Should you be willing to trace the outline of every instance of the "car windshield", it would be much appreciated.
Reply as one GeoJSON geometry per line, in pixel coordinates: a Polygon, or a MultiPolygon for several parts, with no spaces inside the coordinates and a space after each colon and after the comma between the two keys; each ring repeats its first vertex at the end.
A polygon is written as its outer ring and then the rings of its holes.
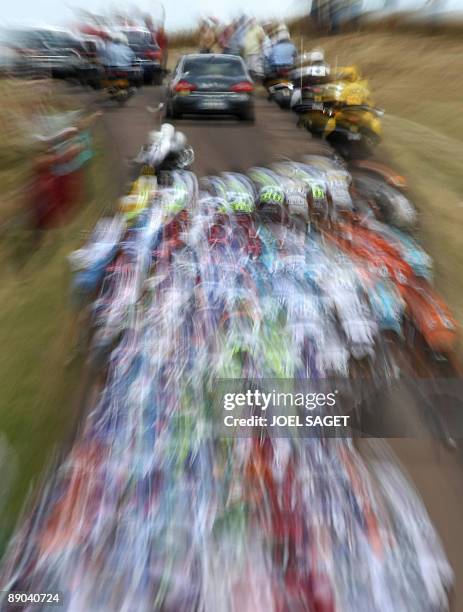
{"type": "Polygon", "coordinates": [[[67,34],[63,32],[45,31],[39,33],[46,46],[54,48],[65,48],[75,46],[76,42],[67,34]]]}
{"type": "Polygon", "coordinates": [[[11,31],[6,34],[5,40],[15,45],[25,48],[34,49],[43,48],[45,44],[43,38],[39,32],[35,31],[25,31],[19,30],[17,31],[11,31]]]}
{"type": "Polygon", "coordinates": [[[242,62],[238,58],[212,57],[206,57],[202,58],[192,58],[186,60],[183,66],[183,74],[195,77],[221,76],[243,78],[247,78],[242,62]]]}

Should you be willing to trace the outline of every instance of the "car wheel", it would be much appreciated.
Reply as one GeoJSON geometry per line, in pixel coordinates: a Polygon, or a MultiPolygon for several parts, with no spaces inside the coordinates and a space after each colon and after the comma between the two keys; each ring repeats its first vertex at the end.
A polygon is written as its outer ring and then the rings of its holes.
{"type": "Polygon", "coordinates": [[[145,72],[143,75],[143,84],[146,85],[152,85],[154,82],[154,74],[150,72],[145,72]]]}
{"type": "Polygon", "coordinates": [[[162,71],[159,71],[154,74],[152,78],[152,84],[156,86],[161,86],[163,82],[163,76],[162,71]]]}
{"type": "Polygon", "coordinates": [[[181,114],[175,110],[172,102],[166,102],[165,109],[165,118],[168,119],[179,119],[181,118],[181,114]]]}
{"type": "Polygon", "coordinates": [[[254,109],[248,109],[239,115],[239,119],[242,121],[245,121],[250,123],[254,123],[255,121],[255,116],[254,109]]]}

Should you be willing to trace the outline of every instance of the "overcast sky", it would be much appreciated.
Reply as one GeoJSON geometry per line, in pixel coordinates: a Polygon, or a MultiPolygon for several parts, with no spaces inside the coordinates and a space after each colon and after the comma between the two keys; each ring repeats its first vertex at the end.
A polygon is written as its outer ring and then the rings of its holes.
{"type": "MultiPolygon", "coordinates": [[[[192,27],[201,15],[215,16],[220,19],[229,19],[243,10],[260,18],[266,17],[283,19],[291,14],[308,12],[311,0],[233,0],[164,0],[166,11],[166,23],[168,30],[192,27]]],[[[121,8],[130,13],[130,8],[136,6],[156,16],[162,15],[161,4],[155,0],[148,0],[105,2],[101,0],[2,0],[1,20],[6,24],[45,25],[68,25],[75,21],[73,6],[95,12],[103,13],[111,8],[121,8]]],[[[449,10],[455,10],[463,7],[463,0],[437,0],[449,10]]],[[[422,6],[426,0],[397,0],[402,8],[422,6]]],[[[364,6],[368,8],[379,8],[383,0],[364,0],[364,6]]]]}
{"type": "MultiPolygon", "coordinates": [[[[287,14],[302,13],[310,6],[310,0],[291,0],[283,3],[279,0],[165,0],[164,4],[166,8],[166,24],[168,29],[176,29],[193,26],[201,15],[215,16],[221,19],[225,19],[235,16],[241,9],[258,17],[273,17],[284,18],[287,14]]],[[[160,3],[153,0],[106,2],[99,0],[3,0],[0,15],[4,24],[17,24],[36,25],[46,23],[53,25],[60,25],[72,23],[75,12],[71,8],[77,7],[98,13],[104,13],[111,7],[125,8],[126,12],[130,12],[130,7],[136,6],[155,15],[160,15],[162,11],[160,3]]]]}

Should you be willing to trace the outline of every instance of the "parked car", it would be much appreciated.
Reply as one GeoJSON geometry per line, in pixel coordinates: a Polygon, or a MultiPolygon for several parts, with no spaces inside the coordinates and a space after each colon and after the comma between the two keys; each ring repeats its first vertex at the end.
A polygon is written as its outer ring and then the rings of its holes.
{"type": "Polygon", "coordinates": [[[167,89],[166,110],[166,116],[170,118],[179,118],[185,114],[233,115],[242,120],[254,121],[254,85],[242,58],[233,55],[221,54],[191,54],[183,56],[177,65],[167,89]]]}
{"type": "Polygon", "coordinates": [[[23,28],[21,29],[7,30],[5,38],[7,44],[15,53],[13,71],[18,75],[49,76],[64,78],[76,76],[84,61],[79,51],[79,39],[67,30],[55,28],[23,28]]]}
{"type": "Polygon", "coordinates": [[[126,36],[130,47],[135,54],[137,59],[141,66],[143,73],[143,80],[145,84],[150,84],[161,85],[163,74],[161,63],[162,51],[155,41],[153,35],[147,28],[137,27],[125,27],[118,30],[126,36]]]}

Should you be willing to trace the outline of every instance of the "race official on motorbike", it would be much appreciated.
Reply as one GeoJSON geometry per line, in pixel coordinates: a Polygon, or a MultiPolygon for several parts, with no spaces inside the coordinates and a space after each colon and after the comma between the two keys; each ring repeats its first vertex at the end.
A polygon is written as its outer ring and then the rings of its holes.
{"type": "MultiPolygon", "coordinates": [[[[303,57],[305,65],[300,68],[293,71],[293,74],[295,81],[300,81],[307,85],[313,85],[327,82],[330,78],[330,66],[326,61],[324,51],[321,49],[313,49],[307,56],[303,57]]],[[[296,87],[293,93],[290,106],[294,109],[302,102],[302,91],[300,87],[296,87]]]]}
{"type": "Polygon", "coordinates": [[[135,70],[133,65],[136,58],[135,54],[129,46],[126,36],[121,33],[115,33],[106,43],[100,54],[100,62],[103,72],[102,76],[107,79],[117,78],[117,73],[124,72],[132,88],[136,88],[140,86],[141,82],[139,73],[135,70]]]}
{"type": "Polygon", "coordinates": [[[103,65],[107,70],[113,68],[124,70],[130,70],[136,55],[128,45],[127,38],[122,34],[114,34],[110,40],[106,44],[103,51],[101,61],[103,65]]]}
{"type": "Polygon", "coordinates": [[[277,30],[276,41],[272,46],[268,55],[268,60],[271,70],[276,71],[281,68],[293,68],[297,57],[297,51],[295,46],[291,41],[289,32],[285,25],[277,30]]]}

